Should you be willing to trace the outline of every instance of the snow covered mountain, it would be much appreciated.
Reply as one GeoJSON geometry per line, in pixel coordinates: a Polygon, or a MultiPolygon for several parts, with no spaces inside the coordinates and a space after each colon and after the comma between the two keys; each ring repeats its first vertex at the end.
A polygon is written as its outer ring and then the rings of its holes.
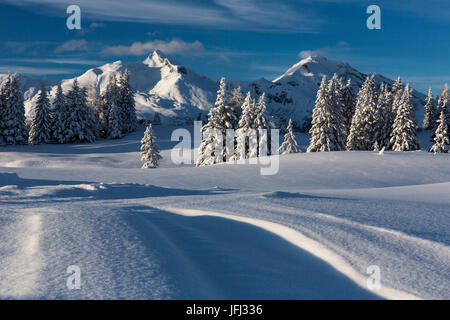
{"type": "MultiPolygon", "coordinates": [[[[105,89],[111,75],[125,69],[130,70],[130,81],[136,92],[136,107],[139,117],[152,119],[155,112],[160,113],[163,123],[178,124],[190,123],[199,117],[205,119],[209,108],[213,105],[218,87],[218,81],[196,73],[169,58],[159,51],[154,51],[143,61],[139,62],[125,63],[118,61],[88,70],[82,75],[77,78],[81,86],[87,87],[94,85],[101,90],[105,89]]],[[[335,72],[346,81],[351,78],[356,93],[364,81],[367,75],[353,68],[348,64],[318,56],[314,56],[302,60],[287,70],[283,75],[272,81],[263,78],[250,82],[234,81],[229,84],[232,88],[240,86],[243,91],[251,91],[254,96],[266,92],[268,103],[268,111],[277,119],[281,117],[292,118],[297,128],[306,128],[309,122],[314,105],[316,93],[323,76],[330,78],[335,72]]],[[[21,77],[26,103],[27,115],[33,106],[39,86],[39,81],[28,77],[21,77]]],[[[423,118],[423,103],[426,96],[414,90],[413,94],[417,109],[416,119],[420,123],[423,118]]],[[[375,79],[378,84],[382,82],[392,85],[394,81],[382,75],[376,74],[375,79]]],[[[71,86],[74,79],[62,80],[62,86],[65,93],[71,86]]],[[[51,92],[55,93],[57,87],[52,87],[51,92]]],[[[0,75],[1,82],[5,75],[0,75]]],[[[53,86],[57,83],[49,83],[53,86]]]]}
{"type": "MultiPolygon", "coordinates": [[[[272,113],[276,118],[282,116],[286,118],[292,118],[295,123],[296,127],[305,128],[309,123],[315,103],[316,94],[321,82],[323,76],[326,76],[328,80],[335,73],[344,80],[344,85],[350,78],[356,94],[368,75],[351,67],[349,64],[332,60],[319,56],[311,56],[290,67],[283,75],[272,81],[262,78],[249,83],[241,82],[235,82],[234,86],[240,85],[242,90],[246,91],[248,90],[257,95],[266,92],[268,103],[268,111],[272,113]]],[[[419,92],[414,90],[413,93],[417,110],[416,118],[420,124],[423,117],[423,102],[426,96],[419,92]]],[[[391,86],[395,81],[377,73],[374,78],[377,84],[385,83],[391,86]]]]}

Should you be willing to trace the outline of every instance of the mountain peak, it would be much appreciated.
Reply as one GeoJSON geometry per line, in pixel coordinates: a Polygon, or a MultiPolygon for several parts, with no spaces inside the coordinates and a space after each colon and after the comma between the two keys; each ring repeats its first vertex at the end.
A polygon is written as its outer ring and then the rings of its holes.
{"type": "Polygon", "coordinates": [[[143,61],[143,63],[148,65],[151,67],[162,67],[164,64],[164,60],[167,59],[167,56],[159,50],[154,50],[153,52],[149,54],[147,58],[143,61]]]}

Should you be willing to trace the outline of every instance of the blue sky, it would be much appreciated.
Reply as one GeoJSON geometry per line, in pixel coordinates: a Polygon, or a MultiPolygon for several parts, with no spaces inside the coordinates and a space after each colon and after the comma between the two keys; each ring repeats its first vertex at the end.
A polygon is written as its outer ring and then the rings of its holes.
{"type": "Polygon", "coordinates": [[[392,78],[399,76],[424,93],[430,85],[436,91],[446,82],[450,82],[450,0],[377,1],[349,0],[187,0],[180,1],[166,0],[84,0],[80,1],[50,0],[0,0],[0,72],[19,72],[40,78],[62,79],[83,73],[86,69],[116,60],[129,61],[143,60],[153,49],[159,49],[195,71],[216,79],[223,76],[231,80],[251,80],[262,77],[272,80],[307,54],[319,54],[331,59],[341,60],[366,73],[381,73],[392,78]],[[66,26],[66,7],[75,3],[81,7],[81,30],[68,30],[66,26]],[[381,7],[381,30],[368,30],[366,9],[371,3],[381,7]]]}

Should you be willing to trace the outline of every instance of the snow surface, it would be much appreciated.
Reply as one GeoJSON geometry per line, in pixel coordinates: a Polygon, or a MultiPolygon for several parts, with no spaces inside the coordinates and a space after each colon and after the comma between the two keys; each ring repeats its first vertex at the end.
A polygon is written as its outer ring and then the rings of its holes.
{"type": "MultiPolygon", "coordinates": [[[[191,165],[176,166],[170,162],[170,150],[176,143],[169,140],[174,127],[154,126],[163,158],[158,169],[140,169],[139,142],[145,128],[120,140],[105,140],[90,144],[67,145],[11,146],[0,148],[0,298],[88,299],[245,298],[303,299],[310,298],[375,299],[380,298],[423,298],[450,299],[450,236],[450,156],[445,154],[432,154],[425,151],[411,152],[347,152],[291,154],[280,156],[280,170],[275,176],[261,176],[258,165],[223,164],[198,168],[191,165]],[[381,290],[371,292],[365,285],[369,265],[378,265],[381,270],[381,290]],[[68,290],[66,268],[77,264],[81,269],[81,290],[68,290]]],[[[307,134],[299,134],[299,148],[304,151],[308,141],[307,134]]],[[[420,132],[423,150],[430,146],[427,132],[420,132]]]]}

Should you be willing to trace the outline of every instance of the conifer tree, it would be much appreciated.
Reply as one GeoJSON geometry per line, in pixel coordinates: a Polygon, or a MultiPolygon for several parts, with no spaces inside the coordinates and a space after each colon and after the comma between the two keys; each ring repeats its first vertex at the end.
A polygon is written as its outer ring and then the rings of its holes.
{"type": "Polygon", "coordinates": [[[374,123],[374,141],[373,150],[379,150],[383,148],[388,148],[390,143],[390,138],[394,117],[392,113],[392,104],[391,93],[385,84],[381,83],[380,90],[377,107],[375,112],[374,123]]]}
{"type": "Polygon", "coordinates": [[[158,148],[156,144],[156,139],[153,133],[152,124],[149,124],[141,141],[141,160],[143,164],[142,168],[155,168],[158,166],[158,162],[161,158],[158,148]]]}
{"type": "Polygon", "coordinates": [[[103,118],[103,101],[99,91],[94,85],[93,85],[89,87],[89,88],[87,96],[87,104],[88,106],[92,111],[96,120],[97,127],[96,129],[96,133],[97,137],[101,137],[101,132],[103,128],[103,123],[105,122],[103,118]]]}
{"type": "Polygon", "coordinates": [[[450,94],[448,88],[448,84],[445,84],[439,95],[437,105],[437,111],[439,115],[444,110],[448,119],[446,120],[449,120],[450,114],[450,94]]]}
{"type": "Polygon", "coordinates": [[[106,129],[105,130],[105,136],[114,139],[120,139],[123,135],[121,123],[122,115],[121,109],[118,102],[119,90],[116,80],[115,76],[111,75],[110,79],[103,96],[104,104],[103,115],[104,113],[106,129]]]}
{"type": "Polygon", "coordinates": [[[437,117],[436,112],[437,112],[433,96],[431,87],[430,86],[428,93],[428,95],[426,99],[426,103],[424,107],[425,109],[425,114],[423,122],[423,129],[426,130],[430,130],[434,129],[434,125],[437,121],[437,117]]]}
{"type": "Polygon", "coordinates": [[[343,99],[343,93],[344,87],[340,78],[338,78],[336,72],[329,81],[327,90],[330,98],[330,114],[329,125],[331,126],[333,142],[334,146],[333,151],[341,151],[346,149],[346,134],[345,121],[343,99]]]}
{"type": "Polygon", "coordinates": [[[351,79],[348,79],[347,83],[342,90],[342,99],[343,111],[345,130],[345,134],[346,138],[349,135],[351,126],[352,119],[355,112],[356,96],[354,92],[353,88],[351,84],[351,79]]]}
{"type": "Polygon", "coordinates": [[[290,118],[288,124],[287,128],[287,132],[284,137],[284,140],[282,144],[279,148],[278,151],[280,154],[284,154],[295,153],[301,152],[297,145],[297,142],[295,136],[293,132],[293,124],[291,119],[290,118]]]}
{"type": "Polygon", "coordinates": [[[57,143],[63,144],[68,142],[70,136],[72,135],[67,126],[68,122],[69,113],[67,108],[65,96],[62,90],[61,83],[57,87],[56,95],[53,101],[52,112],[52,130],[51,128],[52,136],[52,140],[57,143]]]}
{"type": "Polygon", "coordinates": [[[316,100],[315,107],[313,111],[312,120],[312,126],[309,132],[311,133],[310,144],[306,152],[317,152],[330,151],[332,150],[331,141],[331,134],[330,129],[328,125],[328,121],[331,116],[329,110],[330,101],[328,92],[327,87],[326,77],[324,76],[322,80],[321,84],[316,96],[316,100]]]}
{"type": "Polygon", "coordinates": [[[231,109],[231,110],[235,116],[233,120],[232,119],[232,124],[234,129],[237,129],[239,120],[242,113],[242,108],[241,110],[242,105],[244,102],[244,97],[240,86],[231,91],[231,94],[229,98],[229,102],[228,102],[231,109]]]}
{"type": "Polygon", "coordinates": [[[1,105],[0,126],[0,144],[25,144],[28,139],[28,130],[25,123],[25,112],[23,95],[17,74],[11,75],[9,74],[6,80],[1,87],[0,92],[1,105]]]}
{"type": "Polygon", "coordinates": [[[236,132],[236,148],[234,156],[236,160],[241,160],[256,156],[257,152],[257,137],[255,129],[256,105],[254,101],[251,97],[250,91],[248,92],[241,107],[242,113],[238,124],[238,128],[236,132]]]}
{"type": "Polygon", "coordinates": [[[405,88],[395,117],[390,144],[392,146],[392,150],[397,151],[412,151],[419,150],[420,148],[417,135],[417,126],[414,119],[414,107],[412,103],[412,99],[411,90],[408,84],[405,88]]]}
{"type": "Polygon", "coordinates": [[[33,116],[31,121],[31,125],[29,135],[29,143],[34,145],[44,143],[50,142],[51,138],[51,121],[50,102],[48,96],[47,90],[44,82],[42,82],[38,98],[35,107],[33,116]]]}
{"type": "Polygon", "coordinates": [[[442,110],[440,116],[438,120],[438,126],[436,129],[434,136],[434,145],[431,147],[430,152],[439,153],[449,153],[450,149],[450,137],[449,132],[448,119],[445,113],[445,110],[442,110]]]}
{"type": "Polygon", "coordinates": [[[87,105],[86,100],[86,90],[79,87],[77,79],[75,79],[71,89],[68,93],[66,98],[67,104],[67,108],[69,113],[67,126],[70,133],[69,142],[94,142],[96,137],[95,131],[97,126],[93,112],[87,105]]]}
{"type": "Polygon", "coordinates": [[[208,114],[208,121],[202,129],[203,136],[202,143],[199,149],[199,155],[197,161],[197,166],[209,165],[226,161],[227,157],[226,142],[226,129],[233,129],[233,123],[236,119],[235,116],[227,102],[228,101],[227,96],[225,79],[223,77],[220,82],[220,86],[217,95],[215,106],[211,108],[208,114]]]}
{"type": "Polygon", "coordinates": [[[373,75],[367,77],[357,96],[356,108],[355,113],[352,119],[352,123],[349,135],[347,139],[347,150],[372,150],[375,142],[374,126],[375,120],[375,114],[377,106],[378,94],[378,90],[373,75]]]}
{"type": "Polygon", "coordinates": [[[137,121],[135,105],[134,94],[133,90],[130,84],[130,75],[127,69],[119,74],[118,83],[119,90],[118,91],[118,98],[117,102],[121,113],[120,126],[121,124],[120,130],[121,128],[122,133],[130,133],[136,131],[137,125],[137,121]]]}

